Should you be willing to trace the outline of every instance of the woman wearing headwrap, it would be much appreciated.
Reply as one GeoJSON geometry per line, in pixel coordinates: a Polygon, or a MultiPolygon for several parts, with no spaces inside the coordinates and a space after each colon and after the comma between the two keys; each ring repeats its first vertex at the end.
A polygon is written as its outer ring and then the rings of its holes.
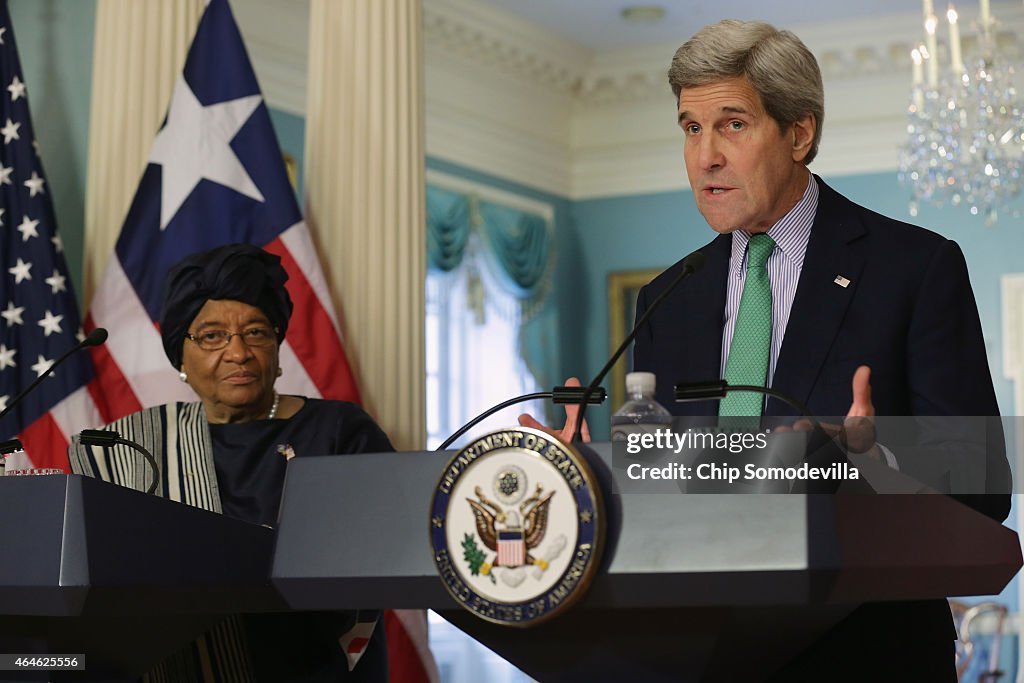
{"type": "MultiPolygon", "coordinates": [[[[293,306],[284,284],[288,277],[278,258],[252,245],[233,244],[190,256],[169,271],[159,325],[166,355],[201,400],[191,403],[174,403],[148,408],[116,421],[107,427],[151,450],[160,468],[159,495],[257,524],[275,525],[287,460],[294,456],[388,451],[392,448],[386,436],[366,413],[352,403],[279,395],[273,387],[280,373],[279,346],[286,333],[293,306]]],[[[381,618],[375,628],[354,612],[253,615],[229,619],[149,673],[150,680],[279,681],[386,681],[386,648],[381,618]],[[358,659],[341,646],[356,636],[369,636],[369,643],[358,659]]],[[[75,438],[68,452],[73,470],[144,491],[149,474],[138,463],[137,454],[123,447],[84,447],[75,438]]]]}

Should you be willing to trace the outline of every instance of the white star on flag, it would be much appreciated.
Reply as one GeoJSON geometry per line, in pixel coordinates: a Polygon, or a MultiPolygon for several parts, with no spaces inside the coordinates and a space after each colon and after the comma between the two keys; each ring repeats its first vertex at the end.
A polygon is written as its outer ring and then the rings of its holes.
{"type": "Polygon", "coordinates": [[[38,175],[36,171],[33,171],[31,177],[23,183],[24,185],[30,189],[30,197],[34,197],[38,194],[44,193],[43,187],[45,180],[38,175]]]}
{"type": "Polygon", "coordinates": [[[26,89],[25,84],[21,82],[17,75],[15,75],[12,80],[11,84],[6,88],[11,94],[11,101],[17,101],[21,97],[25,97],[26,89]]]}
{"type": "Polygon", "coordinates": [[[6,33],[7,28],[5,27],[0,27],[0,45],[1,45],[5,44],[3,38],[4,33],[6,33]]]}
{"type": "Polygon", "coordinates": [[[230,146],[231,141],[263,100],[259,94],[204,106],[200,103],[183,77],[179,77],[174,90],[166,124],[157,136],[149,161],[162,166],[161,222],[160,229],[164,230],[188,196],[202,179],[207,179],[233,189],[260,202],[265,199],[230,146]]]}
{"type": "Polygon", "coordinates": [[[13,301],[10,301],[6,309],[0,313],[0,315],[6,320],[8,327],[12,327],[14,325],[19,325],[23,324],[22,315],[25,309],[24,307],[15,307],[13,301]]]}
{"type": "Polygon", "coordinates": [[[19,284],[24,280],[31,280],[30,270],[33,264],[29,263],[26,263],[19,257],[15,266],[8,269],[8,272],[15,276],[15,284],[19,284]]]}
{"type": "Polygon", "coordinates": [[[67,291],[65,283],[66,278],[60,274],[58,270],[55,269],[52,276],[44,280],[45,283],[50,285],[53,294],[63,291],[67,291]]]}
{"type": "Polygon", "coordinates": [[[13,166],[11,167],[6,167],[0,164],[0,184],[11,185],[12,183],[10,179],[10,176],[13,170],[13,166]]]}
{"type": "Polygon", "coordinates": [[[39,237],[37,227],[39,223],[39,220],[32,220],[26,214],[23,218],[22,223],[17,228],[17,230],[22,233],[23,242],[27,241],[30,237],[39,237]]]}
{"type": "Polygon", "coordinates": [[[64,315],[53,315],[51,311],[47,310],[44,318],[38,321],[38,325],[44,329],[44,336],[48,337],[52,333],[61,333],[62,329],[60,324],[63,319],[64,315]]]}
{"type": "Polygon", "coordinates": [[[3,220],[3,216],[6,211],[6,209],[4,209],[0,208],[0,226],[1,228],[4,224],[3,220]]]}
{"type": "Polygon", "coordinates": [[[8,144],[13,140],[21,139],[18,132],[21,123],[15,123],[9,118],[8,118],[4,127],[0,128],[0,132],[4,137],[4,143],[8,144]]]}
{"type": "Polygon", "coordinates": [[[51,239],[57,253],[62,253],[63,249],[63,245],[61,237],[58,235],[54,235],[51,239]]]}
{"type": "Polygon", "coordinates": [[[40,354],[36,363],[30,367],[36,373],[38,377],[44,374],[49,368],[52,365],[53,361],[47,359],[42,355],[40,354]]]}
{"type": "Polygon", "coordinates": [[[13,359],[15,354],[17,353],[17,349],[8,349],[4,344],[0,344],[0,371],[8,367],[16,367],[16,364],[13,359]]]}
{"type": "Polygon", "coordinates": [[[6,410],[8,400],[10,399],[9,395],[0,396],[0,411],[6,410]]]}

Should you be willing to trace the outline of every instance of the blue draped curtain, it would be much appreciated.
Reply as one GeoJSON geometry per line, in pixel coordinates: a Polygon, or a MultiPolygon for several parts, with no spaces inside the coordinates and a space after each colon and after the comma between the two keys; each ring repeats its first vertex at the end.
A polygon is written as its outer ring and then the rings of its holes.
{"type": "Polygon", "coordinates": [[[547,221],[541,216],[477,198],[472,195],[429,186],[426,193],[427,209],[428,268],[435,271],[451,272],[463,263],[472,238],[476,236],[481,254],[506,292],[520,301],[526,319],[541,304],[550,284],[550,268],[552,264],[552,235],[547,221]]]}
{"type": "MultiPolygon", "coordinates": [[[[477,356],[498,353],[500,348],[507,348],[508,367],[489,367],[504,377],[520,377],[523,383],[518,388],[503,384],[500,391],[512,391],[508,396],[535,391],[554,382],[552,365],[556,362],[557,347],[550,328],[558,321],[548,313],[540,317],[550,286],[554,257],[553,230],[546,217],[463,192],[433,185],[426,186],[428,279],[427,286],[428,324],[428,395],[438,399],[442,432],[448,419],[458,424],[472,416],[473,403],[484,400],[485,389],[471,383],[477,356]],[[439,374],[431,359],[442,358],[439,374]],[[499,346],[493,335],[503,337],[499,346]],[[482,338],[486,333],[492,335],[491,341],[482,338]]],[[[428,432],[431,424],[433,407],[428,406],[428,432]]],[[[546,411],[548,406],[534,406],[530,412],[546,411]]]]}

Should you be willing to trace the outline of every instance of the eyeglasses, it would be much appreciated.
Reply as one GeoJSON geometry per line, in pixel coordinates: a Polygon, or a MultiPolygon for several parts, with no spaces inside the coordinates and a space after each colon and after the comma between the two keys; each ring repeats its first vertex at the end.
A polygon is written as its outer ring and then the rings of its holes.
{"type": "Polygon", "coordinates": [[[277,340],[278,328],[252,327],[239,332],[232,333],[221,329],[210,329],[204,330],[197,335],[187,333],[185,337],[202,349],[208,351],[216,351],[227,347],[233,337],[239,336],[248,347],[266,347],[275,344],[277,340]]]}

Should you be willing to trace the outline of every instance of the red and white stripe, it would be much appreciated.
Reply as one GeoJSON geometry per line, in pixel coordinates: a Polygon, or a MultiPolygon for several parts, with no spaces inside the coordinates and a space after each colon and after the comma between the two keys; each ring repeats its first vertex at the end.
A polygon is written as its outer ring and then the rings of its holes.
{"type": "MultiPolygon", "coordinates": [[[[9,469],[46,468],[56,468],[69,472],[67,452],[71,436],[84,429],[99,426],[104,422],[97,406],[87,388],[83,386],[68,396],[18,434],[25,450],[24,456],[12,456],[5,459],[9,469]]],[[[54,372],[60,372],[59,368],[54,372]]]]}
{"type": "Polygon", "coordinates": [[[357,622],[353,627],[339,638],[339,644],[346,657],[349,671],[353,670],[368,646],[379,616],[379,612],[374,611],[370,612],[357,612],[357,622]],[[364,618],[364,614],[371,614],[371,618],[364,618]]]}
{"type": "Polygon", "coordinates": [[[525,564],[525,545],[521,537],[509,540],[498,539],[498,548],[497,563],[499,566],[512,567],[517,567],[525,564]]]}

